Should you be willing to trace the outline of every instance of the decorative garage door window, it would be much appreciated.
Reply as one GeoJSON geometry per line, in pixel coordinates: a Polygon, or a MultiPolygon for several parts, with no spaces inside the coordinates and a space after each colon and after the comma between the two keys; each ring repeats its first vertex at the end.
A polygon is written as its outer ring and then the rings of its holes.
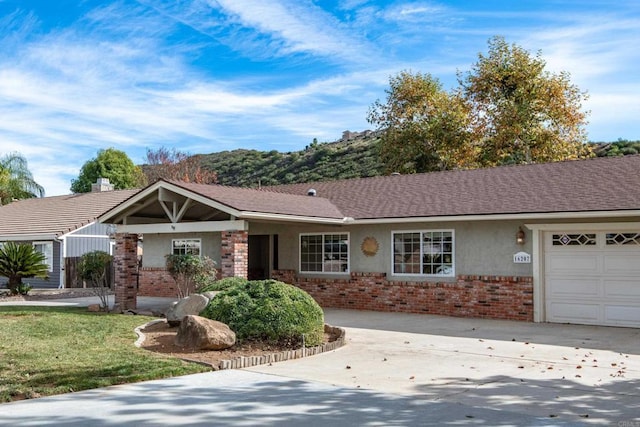
{"type": "Polygon", "coordinates": [[[606,233],[606,245],[640,245],[640,233],[606,233]]]}
{"type": "Polygon", "coordinates": [[[345,273],[349,272],[349,233],[342,233],[338,234],[300,234],[300,272],[306,272],[329,273],[345,273]]]}
{"type": "Polygon", "coordinates": [[[393,268],[393,274],[410,274],[449,277],[454,277],[454,230],[429,230],[431,231],[399,232],[393,232],[393,251],[394,255],[393,268]]]}
{"type": "Polygon", "coordinates": [[[596,245],[596,233],[591,234],[584,233],[580,234],[552,234],[552,246],[592,246],[596,245]]]}
{"type": "Polygon", "coordinates": [[[193,255],[200,256],[201,252],[201,239],[173,239],[172,242],[172,255],[184,255],[188,254],[193,255]]]}

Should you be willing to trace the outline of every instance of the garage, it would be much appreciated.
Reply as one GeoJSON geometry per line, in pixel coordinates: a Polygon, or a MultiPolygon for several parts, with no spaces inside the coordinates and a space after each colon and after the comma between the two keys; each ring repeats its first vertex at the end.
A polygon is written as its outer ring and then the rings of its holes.
{"type": "Polygon", "coordinates": [[[548,231],[544,233],[544,292],[545,320],[550,322],[634,327],[640,327],[640,230],[610,231],[590,231],[548,231]]]}

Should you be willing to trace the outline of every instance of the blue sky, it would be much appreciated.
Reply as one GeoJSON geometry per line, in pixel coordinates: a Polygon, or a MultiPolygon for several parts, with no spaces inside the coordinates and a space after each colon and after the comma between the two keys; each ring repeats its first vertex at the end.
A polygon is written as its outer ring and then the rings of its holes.
{"type": "Polygon", "coordinates": [[[591,111],[588,128],[589,140],[640,139],[640,1],[487,1],[249,0],[53,0],[0,0],[0,155],[16,150],[26,156],[36,180],[44,186],[48,195],[66,194],[84,162],[94,157],[99,149],[113,147],[125,151],[135,163],[142,163],[147,148],[170,147],[194,154],[244,148],[286,151],[302,149],[316,137],[320,142],[338,140],[344,130],[358,131],[371,128],[365,117],[375,99],[384,99],[389,77],[403,70],[433,74],[449,89],[456,85],[456,71],[468,71],[493,35],[500,35],[534,53],[540,50],[550,72],[569,71],[572,82],[590,94],[584,109],[591,111]]]}

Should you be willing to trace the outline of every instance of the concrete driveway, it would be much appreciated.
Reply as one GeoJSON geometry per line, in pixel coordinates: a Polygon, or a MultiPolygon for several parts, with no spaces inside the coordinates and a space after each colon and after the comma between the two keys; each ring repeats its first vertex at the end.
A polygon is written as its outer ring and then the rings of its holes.
{"type": "Polygon", "coordinates": [[[585,425],[640,426],[640,329],[543,324],[326,309],[327,323],[346,327],[348,344],[341,349],[313,357],[240,370],[216,372],[121,386],[0,405],[0,424],[26,425],[296,425],[302,423],[314,425],[585,425]]]}
{"type": "Polygon", "coordinates": [[[488,408],[559,421],[613,425],[640,426],[640,329],[616,328],[453,318],[441,316],[360,312],[326,309],[326,318],[330,323],[347,327],[348,345],[333,354],[252,368],[246,370],[358,389],[374,390],[411,398],[423,403],[445,402],[463,407],[488,408]]]}

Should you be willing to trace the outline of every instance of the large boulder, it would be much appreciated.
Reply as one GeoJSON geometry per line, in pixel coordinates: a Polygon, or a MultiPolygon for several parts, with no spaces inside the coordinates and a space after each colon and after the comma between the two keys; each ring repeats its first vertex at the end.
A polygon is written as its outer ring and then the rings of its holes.
{"type": "Polygon", "coordinates": [[[182,299],[170,307],[165,314],[167,321],[170,326],[178,326],[184,317],[190,315],[197,315],[209,304],[209,298],[206,297],[200,294],[194,294],[182,299]]]}
{"type": "Polygon", "coordinates": [[[195,315],[188,315],[182,321],[178,329],[175,341],[176,345],[196,350],[221,350],[226,349],[234,345],[236,341],[236,335],[226,324],[195,315]]]}

